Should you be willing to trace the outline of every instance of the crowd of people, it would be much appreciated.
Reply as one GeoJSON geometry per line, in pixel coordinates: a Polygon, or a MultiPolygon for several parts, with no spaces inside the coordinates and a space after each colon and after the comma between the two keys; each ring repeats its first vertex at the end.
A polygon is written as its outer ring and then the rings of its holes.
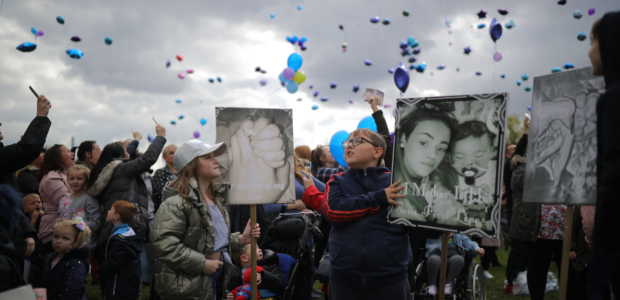
{"type": "MultiPolygon", "coordinates": [[[[52,103],[44,96],[38,96],[36,115],[18,142],[6,146],[0,143],[0,292],[30,284],[38,297],[49,299],[85,299],[87,277],[98,285],[103,299],[138,299],[144,285],[150,286],[151,299],[250,299],[251,241],[257,239],[259,295],[263,298],[278,297],[293,283],[297,287],[292,299],[312,299],[314,270],[328,260],[329,278],[323,289],[328,299],[408,299],[411,292],[411,273],[419,261],[426,260],[427,294],[438,295],[438,276],[442,249],[436,232],[388,223],[388,209],[402,204],[404,186],[391,180],[393,141],[376,98],[369,101],[378,130],[356,129],[344,144],[347,167],[338,166],[327,146],[298,146],[294,150],[296,199],[295,203],[258,205],[258,223],[251,227],[248,205],[227,205],[225,198],[228,187],[219,180],[223,172],[220,157],[230,151],[225,143],[211,145],[193,139],[180,145],[166,145],[166,129],[158,123],[155,128],[156,136],[143,154],[137,150],[142,136],[135,132],[132,139],[107,144],[103,148],[93,140],[83,141],[74,151],[63,145],[44,146],[52,121],[47,117],[52,103]],[[277,253],[266,248],[265,235],[280,214],[288,211],[307,212],[312,210],[321,216],[322,235],[310,238],[311,255],[302,259],[290,253],[277,253]],[[152,167],[161,155],[166,165],[153,173],[152,167]],[[293,266],[296,262],[304,273],[291,280],[293,266]]],[[[592,27],[590,56],[594,74],[605,76],[606,92],[598,101],[597,206],[581,206],[576,211],[568,286],[570,299],[611,299],[620,292],[620,249],[613,236],[618,225],[618,205],[612,189],[620,183],[619,148],[620,139],[613,121],[620,107],[620,12],[612,12],[597,21],[592,27]]],[[[518,144],[507,146],[502,201],[504,237],[511,247],[507,264],[505,291],[510,294],[517,273],[526,270],[531,299],[544,299],[547,274],[552,260],[560,266],[566,206],[528,203],[523,201],[525,167],[527,163],[527,126],[518,144]]],[[[480,254],[484,269],[499,262],[494,254],[497,244],[456,232],[450,235],[447,251],[448,269],[443,293],[452,294],[454,278],[463,271],[466,256],[480,254]]],[[[447,137],[446,148],[455,146],[447,137]]]]}

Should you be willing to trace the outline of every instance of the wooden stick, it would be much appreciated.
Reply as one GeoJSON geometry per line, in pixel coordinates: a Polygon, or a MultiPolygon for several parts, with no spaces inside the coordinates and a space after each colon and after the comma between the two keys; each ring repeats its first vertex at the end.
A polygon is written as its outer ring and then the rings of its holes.
{"type": "MultiPolygon", "coordinates": [[[[251,292],[251,300],[258,300],[258,296],[257,291],[258,291],[257,282],[257,254],[256,256],[257,250],[257,243],[256,238],[252,237],[251,240],[251,265],[252,269],[251,282],[252,287],[251,292]]],[[[257,214],[256,209],[256,205],[250,205],[250,232],[255,228],[256,224],[257,214]]]]}
{"type": "Polygon", "coordinates": [[[437,300],[444,300],[445,298],[444,289],[445,283],[446,285],[447,268],[448,256],[447,258],[448,249],[448,245],[449,233],[445,232],[441,235],[441,258],[440,273],[439,284],[437,287],[438,291],[437,292],[437,300]]]}
{"type": "Polygon", "coordinates": [[[572,243],[573,222],[574,216],[574,212],[575,206],[569,205],[566,211],[563,238],[563,243],[561,264],[560,275],[560,300],[566,300],[567,294],[567,288],[569,268],[569,254],[571,249],[572,243]]]}

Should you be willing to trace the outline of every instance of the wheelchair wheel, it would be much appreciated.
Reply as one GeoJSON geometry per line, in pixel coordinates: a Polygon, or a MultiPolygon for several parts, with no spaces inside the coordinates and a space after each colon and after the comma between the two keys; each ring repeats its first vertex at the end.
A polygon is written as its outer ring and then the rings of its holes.
{"type": "Polygon", "coordinates": [[[485,279],[483,273],[484,270],[480,264],[472,264],[470,268],[469,277],[467,281],[467,289],[470,293],[468,299],[475,300],[486,300],[486,286],[485,279]]]}

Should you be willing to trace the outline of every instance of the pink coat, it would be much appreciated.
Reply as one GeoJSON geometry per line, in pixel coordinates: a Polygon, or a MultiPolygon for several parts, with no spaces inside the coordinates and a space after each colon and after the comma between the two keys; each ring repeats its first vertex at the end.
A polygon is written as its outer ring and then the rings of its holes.
{"type": "Polygon", "coordinates": [[[43,205],[44,214],[41,218],[40,228],[38,234],[39,239],[44,243],[50,242],[52,239],[54,225],[61,215],[64,209],[68,208],[71,203],[71,190],[68,184],[66,174],[56,171],[51,171],[44,176],[40,183],[39,190],[40,195],[43,205]]]}

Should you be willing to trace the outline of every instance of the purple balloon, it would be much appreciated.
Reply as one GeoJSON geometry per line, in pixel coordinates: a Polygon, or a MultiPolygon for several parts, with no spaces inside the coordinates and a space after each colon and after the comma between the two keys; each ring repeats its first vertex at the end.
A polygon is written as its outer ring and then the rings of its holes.
{"type": "Polygon", "coordinates": [[[489,30],[490,35],[493,42],[495,42],[501,38],[503,30],[501,23],[497,22],[498,21],[494,18],[493,17],[489,30]]]}
{"type": "Polygon", "coordinates": [[[595,8],[591,8],[589,9],[588,10],[588,15],[591,16],[595,14],[596,12],[595,8]]]}
{"type": "Polygon", "coordinates": [[[38,37],[44,36],[44,32],[42,30],[38,30],[36,34],[37,38],[38,37]]]}
{"type": "Polygon", "coordinates": [[[295,72],[292,68],[285,68],[282,73],[284,78],[288,80],[292,80],[294,76],[295,72]]]}
{"type": "Polygon", "coordinates": [[[495,52],[493,56],[494,61],[497,62],[501,61],[503,59],[503,55],[499,52],[495,52]]]}
{"type": "Polygon", "coordinates": [[[401,67],[397,67],[394,73],[394,80],[395,84],[399,90],[403,93],[405,93],[408,87],[410,79],[408,72],[403,68],[401,67]]]}
{"type": "Polygon", "coordinates": [[[201,136],[199,131],[194,131],[193,133],[193,137],[196,139],[200,138],[200,136],[201,136]]]}

